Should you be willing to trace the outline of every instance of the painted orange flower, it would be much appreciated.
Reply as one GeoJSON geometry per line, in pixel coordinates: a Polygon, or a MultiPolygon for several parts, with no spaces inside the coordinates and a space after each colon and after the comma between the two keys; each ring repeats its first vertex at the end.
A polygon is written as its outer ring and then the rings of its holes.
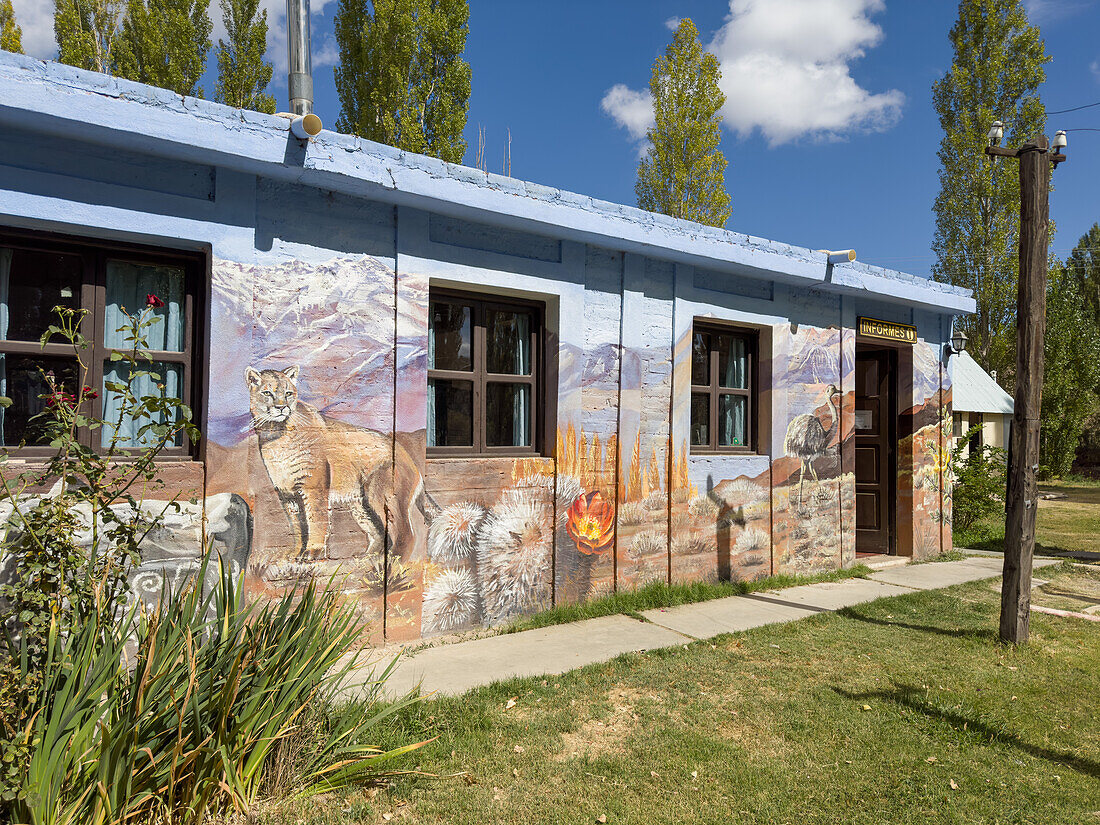
{"type": "Polygon", "coordinates": [[[610,548],[614,535],[615,510],[614,504],[605,500],[599,491],[592,491],[577,497],[567,512],[567,531],[581,553],[588,555],[599,554],[610,548]]]}

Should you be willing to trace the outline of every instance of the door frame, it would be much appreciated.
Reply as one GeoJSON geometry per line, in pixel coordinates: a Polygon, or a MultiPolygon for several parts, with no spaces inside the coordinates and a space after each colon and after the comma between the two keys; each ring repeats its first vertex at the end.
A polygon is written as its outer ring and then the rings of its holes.
{"type": "MultiPolygon", "coordinates": [[[[899,350],[906,348],[881,340],[861,337],[857,335],[855,345],[855,360],[861,352],[882,352],[888,355],[889,387],[890,403],[885,415],[888,427],[886,438],[889,449],[887,459],[886,485],[888,528],[887,555],[895,556],[899,554],[900,503],[898,484],[899,464],[900,369],[903,362],[899,350]]],[[[859,554],[859,528],[854,526],[855,553],[859,554]]],[[[854,450],[856,434],[853,421],[852,437],[854,450]]],[[[853,405],[857,396],[853,386],[853,405]]],[[[853,383],[855,376],[855,361],[853,361],[853,383]]]]}

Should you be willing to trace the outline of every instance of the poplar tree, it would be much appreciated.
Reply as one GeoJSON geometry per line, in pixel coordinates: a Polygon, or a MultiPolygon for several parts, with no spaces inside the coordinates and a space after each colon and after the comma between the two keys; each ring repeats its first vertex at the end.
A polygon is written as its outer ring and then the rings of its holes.
{"type": "Polygon", "coordinates": [[[118,43],[118,74],[129,79],[171,90],[183,95],[204,96],[198,82],[204,72],[207,53],[211,45],[210,36],[212,24],[208,14],[209,0],[128,0],[118,43]]]}
{"type": "Polygon", "coordinates": [[[1094,223],[1085,235],[1081,237],[1066,262],[1066,268],[1077,283],[1079,292],[1085,302],[1095,324],[1100,330],[1100,223],[1094,223]]]}
{"type": "Polygon", "coordinates": [[[23,50],[21,40],[22,32],[21,27],[17,24],[11,0],[0,0],[0,50],[22,54],[23,50]]]}
{"type": "MultiPolygon", "coordinates": [[[[1063,266],[1056,264],[1049,272],[1047,291],[1047,322],[1044,343],[1044,382],[1041,404],[1040,454],[1043,476],[1062,476],[1070,472],[1079,442],[1088,418],[1097,408],[1097,390],[1100,383],[1100,345],[1097,328],[1090,303],[1082,293],[1082,285],[1074,270],[1074,258],[1072,254],[1063,266]]],[[[1081,251],[1080,244],[1073,254],[1081,251]]]]}
{"type": "Polygon", "coordinates": [[[115,49],[121,16],[126,0],[56,0],[54,22],[55,37],[58,47],[58,61],[88,70],[110,74],[114,74],[117,56],[115,49]]]}
{"type": "Polygon", "coordinates": [[[342,107],[336,129],[405,150],[431,155],[450,162],[461,163],[467,146],[463,134],[467,118],[472,74],[463,54],[468,32],[469,8],[467,0],[341,0],[335,18],[335,32],[341,59],[335,70],[335,83],[342,107]]]}
{"type": "Polygon", "coordinates": [[[1018,278],[1019,184],[1017,164],[983,154],[991,124],[998,119],[1004,123],[1004,146],[1015,147],[1042,133],[1046,115],[1038,93],[1048,58],[1038,27],[1030,25],[1021,0],[961,0],[957,20],[949,35],[955,53],[949,72],[933,85],[933,100],[944,135],[939,149],[940,190],[934,205],[936,228],[933,249],[938,259],[933,268],[934,278],[974,290],[978,312],[956,322],[971,339],[975,359],[987,370],[995,370],[1010,388],[1015,382],[1015,314],[1018,278]]]}
{"type": "Polygon", "coordinates": [[[217,53],[219,73],[214,98],[219,102],[238,108],[270,113],[277,111],[274,97],[265,91],[273,74],[272,65],[264,60],[268,29],[266,9],[259,10],[259,0],[221,0],[222,17],[228,40],[219,39],[217,53]]]}
{"type": "Polygon", "coordinates": [[[648,148],[639,165],[635,189],[639,208],[714,226],[722,226],[731,214],[730,197],[725,188],[724,177],[727,160],[718,148],[721,138],[722,108],[726,98],[719,86],[721,73],[716,56],[704,52],[693,22],[686,18],[681,20],[664,55],[657,58],[652,69],[650,84],[655,123],[647,132],[648,148]]]}

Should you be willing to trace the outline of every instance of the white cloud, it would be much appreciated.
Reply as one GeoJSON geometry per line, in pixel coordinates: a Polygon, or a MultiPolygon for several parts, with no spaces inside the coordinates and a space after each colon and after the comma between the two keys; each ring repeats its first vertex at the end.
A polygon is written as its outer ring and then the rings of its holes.
{"type": "Polygon", "coordinates": [[[679,26],[681,22],[682,18],[676,16],[672,16],[665,20],[664,23],[665,27],[671,31],[675,31],[679,26]]]}
{"type": "Polygon", "coordinates": [[[1095,79],[1100,83],[1100,59],[1093,61],[1090,65],[1090,69],[1095,79]]]}
{"type": "Polygon", "coordinates": [[[1050,23],[1070,17],[1087,9],[1090,4],[1087,0],[1024,0],[1024,5],[1029,17],[1029,21],[1033,23],[1050,23]]]}
{"type": "MultiPolygon", "coordinates": [[[[896,89],[875,94],[860,86],[851,75],[851,63],[882,42],[883,32],[870,18],[885,8],[884,0],[730,0],[730,14],[707,48],[718,57],[722,73],[721,86],[727,97],[723,111],[725,126],[744,137],[759,129],[772,147],[803,137],[818,140],[837,140],[853,133],[887,130],[897,123],[906,97],[896,89]]],[[[618,83],[606,92],[600,107],[637,141],[653,122],[651,97],[647,91],[636,91],[618,83]]]]}
{"type": "Polygon", "coordinates": [[[22,46],[27,55],[41,59],[52,59],[56,54],[56,45],[54,37],[53,23],[54,9],[52,0],[13,0],[13,8],[17,22],[22,30],[22,46]]]}
{"type": "Polygon", "coordinates": [[[601,110],[614,119],[617,125],[627,130],[632,140],[641,140],[646,136],[646,132],[654,123],[652,98],[648,89],[641,91],[632,90],[624,84],[616,84],[608,90],[601,101],[601,110]]]}
{"type": "Polygon", "coordinates": [[[898,121],[905,96],[898,89],[875,94],[860,86],[852,77],[850,64],[881,42],[884,33],[869,17],[885,8],[884,0],[731,0],[729,17],[708,48],[718,56],[722,71],[722,86],[727,98],[723,111],[727,127],[745,137],[758,128],[772,147],[803,137],[832,140],[857,132],[883,131],[898,121]]]}

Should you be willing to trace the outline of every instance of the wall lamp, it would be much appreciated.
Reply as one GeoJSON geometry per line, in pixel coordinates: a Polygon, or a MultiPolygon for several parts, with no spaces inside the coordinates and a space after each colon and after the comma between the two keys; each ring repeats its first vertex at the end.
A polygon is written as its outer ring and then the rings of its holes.
{"type": "Polygon", "coordinates": [[[960,330],[955,330],[946,346],[948,357],[952,354],[960,354],[965,351],[968,341],[968,337],[960,330]]]}

